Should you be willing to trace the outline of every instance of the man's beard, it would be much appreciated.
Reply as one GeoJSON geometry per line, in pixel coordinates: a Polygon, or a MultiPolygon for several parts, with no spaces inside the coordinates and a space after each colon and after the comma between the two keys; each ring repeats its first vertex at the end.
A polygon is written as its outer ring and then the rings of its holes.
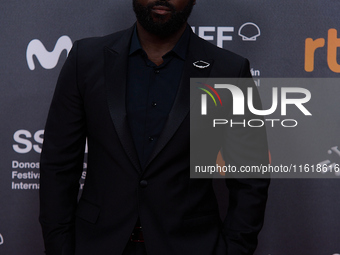
{"type": "Polygon", "coordinates": [[[162,37],[166,37],[171,35],[178,31],[186,22],[192,10],[193,6],[193,0],[190,0],[188,4],[182,11],[178,11],[167,1],[157,1],[146,6],[142,6],[137,0],[133,0],[133,7],[136,17],[138,21],[145,30],[152,34],[162,37]],[[170,12],[171,17],[167,20],[164,19],[165,17],[156,13],[152,13],[152,8],[155,6],[164,6],[169,8],[171,13],[170,12]],[[155,21],[152,16],[152,15],[158,20],[155,21]]]}

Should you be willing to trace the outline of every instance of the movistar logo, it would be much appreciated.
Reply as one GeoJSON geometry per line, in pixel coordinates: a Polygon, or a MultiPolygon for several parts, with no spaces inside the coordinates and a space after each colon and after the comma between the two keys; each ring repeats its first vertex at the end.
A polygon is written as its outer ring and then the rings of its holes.
{"type": "Polygon", "coordinates": [[[207,93],[201,95],[201,115],[207,115],[207,95],[208,94],[214,102],[215,106],[217,106],[217,102],[213,94],[216,96],[219,101],[221,106],[222,106],[222,102],[220,97],[216,90],[214,88],[207,84],[199,82],[196,82],[203,85],[207,88],[197,87],[201,90],[207,93]],[[207,89],[209,89],[214,93],[212,94],[209,90],[207,89]]]}
{"type": "Polygon", "coordinates": [[[60,37],[56,43],[54,48],[52,52],[47,51],[45,47],[41,41],[37,39],[32,40],[28,45],[27,47],[26,56],[28,66],[30,70],[34,70],[35,69],[35,65],[33,60],[33,56],[37,56],[36,57],[41,66],[46,69],[52,69],[58,64],[59,58],[62,52],[65,50],[67,51],[67,56],[70,51],[72,47],[72,42],[70,38],[65,35],[60,37]]]}

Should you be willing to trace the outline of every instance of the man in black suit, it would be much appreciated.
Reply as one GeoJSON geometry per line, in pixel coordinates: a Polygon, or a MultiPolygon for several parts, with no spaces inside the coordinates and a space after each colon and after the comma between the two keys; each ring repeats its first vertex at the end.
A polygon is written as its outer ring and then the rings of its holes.
{"type": "MultiPolygon", "coordinates": [[[[100,38],[90,38],[75,42],[60,74],[46,124],[41,161],[40,217],[47,255],[97,254],[104,255],[136,254],[163,255],[211,254],[222,255],[252,254],[257,244],[257,235],[262,227],[269,181],[265,179],[226,179],[230,194],[228,214],[223,223],[220,219],[211,179],[190,179],[189,166],[190,148],[189,87],[190,77],[250,77],[248,61],[240,56],[216,47],[194,35],[186,21],[196,0],[134,0],[133,5],[138,21],[132,28],[100,38]],[[82,196],[77,203],[79,180],[82,170],[86,136],[88,140],[88,169],[82,196]],[[203,69],[200,63],[206,63],[203,69]]],[[[253,164],[268,164],[268,158],[265,132],[262,128],[252,131],[241,131],[240,138],[232,138],[224,143],[225,157],[233,161],[240,159],[253,164]]]]}

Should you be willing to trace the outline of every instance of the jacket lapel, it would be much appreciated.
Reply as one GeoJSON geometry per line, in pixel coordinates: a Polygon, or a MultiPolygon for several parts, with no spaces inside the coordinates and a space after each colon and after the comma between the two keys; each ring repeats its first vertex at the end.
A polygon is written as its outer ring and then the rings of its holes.
{"type": "Polygon", "coordinates": [[[190,108],[190,78],[194,78],[209,77],[209,75],[213,65],[214,60],[209,60],[204,50],[204,47],[200,38],[191,31],[191,35],[189,44],[188,53],[185,62],[181,80],[175,100],[172,108],[170,112],[166,123],[155,147],[146,165],[146,168],[151,162],[170,140],[185,118],[189,114],[190,108]],[[204,61],[210,64],[207,68],[199,68],[192,64],[198,61],[204,61]]]}
{"type": "Polygon", "coordinates": [[[127,69],[130,40],[134,26],[124,32],[120,38],[111,46],[104,48],[105,62],[105,76],[107,100],[111,117],[122,146],[133,164],[140,173],[141,169],[130,130],[127,119],[126,108],[126,85],[127,69]]]}

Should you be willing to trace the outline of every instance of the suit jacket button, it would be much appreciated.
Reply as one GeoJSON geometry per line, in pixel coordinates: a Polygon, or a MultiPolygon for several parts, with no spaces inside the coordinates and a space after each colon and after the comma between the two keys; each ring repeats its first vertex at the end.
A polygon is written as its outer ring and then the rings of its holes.
{"type": "Polygon", "coordinates": [[[147,185],[148,185],[146,180],[141,180],[140,182],[140,186],[143,188],[147,187],[147,185]]]}

